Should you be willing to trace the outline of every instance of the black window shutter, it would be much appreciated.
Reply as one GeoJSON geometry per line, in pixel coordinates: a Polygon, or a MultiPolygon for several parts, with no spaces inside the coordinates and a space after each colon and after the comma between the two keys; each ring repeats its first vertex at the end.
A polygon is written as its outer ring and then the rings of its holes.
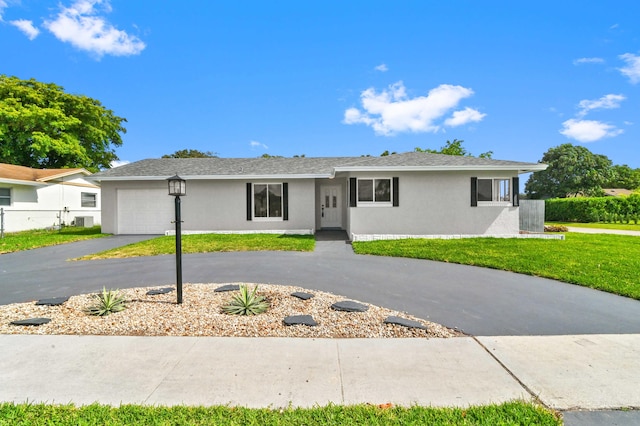
{"type": "Polygon", "coordinates": [[[287,184],[286,182],[282,184],[282,191],[283,201],[282,199],[283,205],[283,220],[286,220],[285,221],[289,219],[288,204],[288,182],[287,184]]]}
{"type": "Polygon", "coordinates": [[[512,196],[512,200],[513,206],[519,206],[519,177],[513,177],[512,180],[512,191],[513,195],[512,196]]]}
{"type": "Polygon", "coordinates": [[[251,222],[252,218],[252,185],[249,181],[247,184],[246,182],[246,220],[251,222]]]}
{"type": "Polygon", "coordinates": [[[350,203],[350,207],[356,207],[357,205],[357,179],[353,177],[349,179],[349,189],[350,203]]]}
{"type": "Polygon", "coordinates": [[[393,177],[392,181],[393,201],[393,206],[398,208],[399,204],[399,178],[397,177],[393,177]]]}
{"type": "Polygon", "coordinates": [[[478,178],[476,177],[471,177],[471,206],[473,207],[477,207],[477,182],[478,178]]]}

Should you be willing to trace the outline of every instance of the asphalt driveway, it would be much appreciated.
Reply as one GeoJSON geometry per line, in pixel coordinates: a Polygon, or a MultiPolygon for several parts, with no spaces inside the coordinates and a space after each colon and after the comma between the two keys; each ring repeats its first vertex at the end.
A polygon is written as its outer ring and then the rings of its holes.
{"type": "MultiPolygon", "coordinates": [[[[210,283],[249,282],[294,285],[335,293],[354,299],[398,310],[476,335],[488,336],[598,334],[640,334],[640,302],[582,287],[545,279],[489,269],[422,260],[355,255],[348,244],[341,241],[319,241],[314,253],[280,252],[251,252],[192,254],[183,256],[183,279],[185,283],[210,283]]],[[[0,304],[30,301],[42,298],[85,293],[107,288],[124,288],[144,286],[163,286],[175,284],[175,256],[166,256],[88,261],[71,261],[67,259],[138,241],[153,236],[113,236],[105,238],[9,254],[0,255],[0,304]]]]}

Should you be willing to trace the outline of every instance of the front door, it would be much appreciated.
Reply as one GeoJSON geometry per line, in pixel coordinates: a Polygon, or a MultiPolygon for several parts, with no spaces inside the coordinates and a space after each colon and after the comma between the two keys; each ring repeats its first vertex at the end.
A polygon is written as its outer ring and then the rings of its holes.
{"type": "Polygon", "coordinates": [[[321,185],[321,228],[342,228],[342,210],[341,185],[321,185]]]}

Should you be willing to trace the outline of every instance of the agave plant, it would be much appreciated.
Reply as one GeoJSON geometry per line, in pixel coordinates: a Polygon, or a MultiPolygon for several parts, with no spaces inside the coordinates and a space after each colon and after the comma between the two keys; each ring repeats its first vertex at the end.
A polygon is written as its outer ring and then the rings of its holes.
{"type": "Polygon", "coordinates": [[[228,314],[239,315],[256,315],[265,312],[269,307],[268,301],[262,296],[256,294],[258,286],[255,286],[252,291],[249,290],[247,285],[240,285],[239,293],[234,296],[227,304],[222,307],[223,311],[228,314]]]}
{"type": "Polygon", "coordinates": [[[117,290],[107,290],[103,287],[102,292],[93,296],[96,304],[87,308],[86,312],[91,315],[98,316],[105,316],[117,312],[123,311],[126,307],[126,302],[125,297],[120,294],[117,290]]]}

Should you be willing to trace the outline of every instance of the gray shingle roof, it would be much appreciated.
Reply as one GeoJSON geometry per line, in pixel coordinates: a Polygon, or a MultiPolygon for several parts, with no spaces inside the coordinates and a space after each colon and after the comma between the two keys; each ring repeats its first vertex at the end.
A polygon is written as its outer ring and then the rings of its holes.
{"type": "Polygon", "coordinates": [[[509,161],[470,157],[412,152],[381,157],[304,157],[285,158],[281,157],[259,158],[192,158],[178,159],[172,158],[146,159],[94,174],[91,179],[100,180],[119,180],[129,178],[165,178],[177,174],[185,178],[225,177],[229,178],[282,176],[313,177],[331,177],[337,171],[364,170],[390,170],[397,171],[422,169],[426,170],[487,169],[499,170],[497,169],[528,171],[540,169],[541,164],[509,161]]]}

